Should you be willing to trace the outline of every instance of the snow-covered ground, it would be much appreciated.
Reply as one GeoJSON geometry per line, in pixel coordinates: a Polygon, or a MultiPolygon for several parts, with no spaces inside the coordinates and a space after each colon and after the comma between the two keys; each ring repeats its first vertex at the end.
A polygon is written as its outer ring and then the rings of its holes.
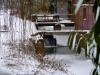
{"type": "Polygon", "coordinates": [[[0,21],[1,25],[4,25],[4,23],[10,27],[8,32],[0,32],[0,75],[16,75],[20,74],[31,75],[90,75],[94,67],[90,59],[86,59],[84,56],[80,55],[76,55],[75,53],[69,54],[67,53],[62,55],[60,54],[48,55],[44,57],[44,61],[42,62],[37,61],[37,59],[28,54],[26,54],[21,51],[18,50],[21,48],[16,47],[15,44],[18,44],[23,37],[28,40],[30,38],[30,34],[35,33],[37,31],[33,22],[27,21],[23,22],[23,20],[15,16],[10,16],[9,13],[4,13],[2,10],[2,12],[4,15],[1,14],[0,17],[0,21]],[[24,36],[23,34],[23,29],[24,25],[23,23],[27,24],[26,25],[25,29],[26,31],[24,36]],[[15,42],[14,43],[14,44],[11,43],[15,42]],[[7,17],[4,17],[5,16],[7,17]],[[4,74],[5,73],[7,74],[4,74]]]}
{"type": "Polygon", "coordinates": [[[94,68],[94,65],[93,65],[91,60],[90,59],[86,59],[85,57],[81,55],[77,55],[72,53],[73,54],[60,55],[56,54],[58,55],[51,55],[47,56],[48,58],[53,59],[54,57],[54,60],[59,61],[63,64],[65,64],[69,67],[67,67],[68,71],[69,72],[73,75],[91,75],[94,68]]]}

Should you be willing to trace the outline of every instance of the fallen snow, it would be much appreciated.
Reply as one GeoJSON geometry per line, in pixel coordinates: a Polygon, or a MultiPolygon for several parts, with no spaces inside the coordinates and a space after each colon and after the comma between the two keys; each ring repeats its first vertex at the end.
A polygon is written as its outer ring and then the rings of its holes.
{"type": "MultiPolygon", "coordinates": [[[[25,36],[20,35],[22,34],[22,31],[20,29],[23,25],[23,20],[15,16],[10,16],[9,14],[5,14],[4,16],[0,15],[0,22],[3,26],[4,22],[5,21],[1,21],[5,19],[4,18],[3,16],[9,17],[6,20],[7,25],[8,23],[8,27],[11,23],[13,25],[13,29],[9,28],[10,31],[8,32],[0,32],[0,75],[2,75],[1,73],[5,72],[6,70],[7,74],[11,74],[10,73],[13,75],[21,74],[30,75],[30,74],[35,75],[90,75],[90,74],[92,71],[94,67],[90,59],[83,58],[85,57],[80,55],[76,56],[75,54],[58,55],[54,54],[56,55],[49,55],[44,57],[49,59],[48,60],[52,62],[52,61],[56,61],[57,63],[61,63],[61,64],[60,68],[61,67],[68,70],[68,73],[67,73],[63,71],[60,70],[62,69],[52,68],[54,67],[48,67],[48,65],[51,66],[48,64],[46,67],[46,63],[44,68],[38,66],[42,66],[41,62],[38,61],[30,55],[25,54],[22,52],[21,51],[19,52],[18,48],[14,47],[14,49],[12,45],[11,46],[12,39],[12,35],[14,38],[14,40],[19,41],[21,41],[19,40],[25,36]],[[10,18],[12,23],[8,22],[9,20],[10,18]],[[12,34],[13,32],[13,35],[12,34]]],[[[25,21],[26,25],[26,30],[25,37],[28,39],[29,38],[31,33],[33,33],[37,32],[36,28],[33,26],[35,26],[33,22],[27,21],[25,21]]]]}
{"type": "MultiPolygon", "coordinates": [[[[93,70],[95,67],[90,59],[88,59],[81,55],[71,54],[68,54],[64,55],[52,55],[46,56],[52,60],[54,57],[54,60],[59,62],[59,61],[63,64],[67,65],[68,67],[67,68],[69,73],[70,73],[73,75],[91,75],[93,70]],[[58,58],[59,58],[59,59],[58,60],[58,58]]],[[[70,75],[71,74],[69,74],[69,75],[70,75]]]]}

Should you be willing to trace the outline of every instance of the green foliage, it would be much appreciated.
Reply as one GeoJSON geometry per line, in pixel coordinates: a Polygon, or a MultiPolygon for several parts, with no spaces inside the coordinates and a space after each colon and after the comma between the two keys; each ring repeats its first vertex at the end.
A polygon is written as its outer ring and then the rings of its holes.
{"type": "Polygon", "coordinates": [[[80,54],[83,48],[85,52],[85,56],[87,56],[87,43],[84,36],[80,38],[79,44],[77,49],[77,53],[79,53],[80,54]]]}
{"type": "Polygon", "coordinates": [[[85,41],[85,38],[83,40],[81,40],[81,42],[79,43],[79,40],[80,38],[83,37],[84,34],[81,33],[79,32],[72,32],[69,34],[69,38],[68,38],[68,47],[69,47],[69,49],[72,49],[73,45],[74,45],[74,50],[76,50],[76,51],[80,51],[78,50],[80,48],[81,49],[83,46],[85,49],[86,47],[84,47],[85,44],[83,45],[83,43],[87,42],[85,41]],[[78,42],[80,45],[78,46],[78,42]],[[77,36],[75,37],[75,36],[77,36]],[[84,42],[83,42],[84,41],[84,42]]]}
{"type": "Polygon", "coordinates": [[[99,44],[100,46],[100,13],[97,21],[94,27],[93,26],[94,30],[94,36],[98,46],[99,44]]]}
{"type": "Polygon", "coordinates": [[[91,0],[84,0],[83,3],[86,3],[90,1],[91,0]]]}
{"type": "Polygon", "coordinates": [[[94,6],[93,7],[93,11],[95,15],[96,13],[97,8],[98,4],[97,6],[97,0],[95,0],[94,6]]]}
{"type": "Polygon", "coordinates": [[[93,73],[91,74],[94,75],[98,75],[97,69],[94,69],[93,73]]]}
{"type": "Polygon", "coordinates": [[[70,37],[69,46],[70,50],[72,47],[73,40],[74,38],[75,32],[72,32],[70,37]]]}
{"type": "Polygon", "coordinates": [[[100,7],[100,0],[97,0],[97,3],[100,7]]]}
{"type": "Polygon", "coordinates": [[[79,40],[82,36],[82,34],[78,32],[76,38],[76,44],[78,44],[79,40]]]}
{"type": "Polygon", "coordinates": [[[72,33],[70,31],[68,39],[68,44],[67,42],[69,48],[70,44],[72,33]]]}

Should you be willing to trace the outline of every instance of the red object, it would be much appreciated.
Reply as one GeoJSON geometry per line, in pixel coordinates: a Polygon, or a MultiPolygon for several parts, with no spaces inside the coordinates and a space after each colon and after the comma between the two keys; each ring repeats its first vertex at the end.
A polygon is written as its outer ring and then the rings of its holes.
{"type": "Polygon", "coordinates": [[[81,7],[77,15],[76,14],[75,23],[76,29],[82,30],[80,29],[84,30],[88,30],[91,29],[94,24],[95,19],[94,16],[92,9],[92,6],[85,6],[87,7],[82,6],[81,7]]]}
{"type": "MultiPolygon", "coordinates": [[[[93,4],[95,0],[91,0],[87,3],[89,4],[83,4],[80,8],[80,9],[75,18],[75,28],[79,30],[87,30],[91,29],[94,24],[95,18],[94,17],[93,8],[93,4]]],[[[73,8],[75,8],[78,0],[72,0],[73,8]]]]}

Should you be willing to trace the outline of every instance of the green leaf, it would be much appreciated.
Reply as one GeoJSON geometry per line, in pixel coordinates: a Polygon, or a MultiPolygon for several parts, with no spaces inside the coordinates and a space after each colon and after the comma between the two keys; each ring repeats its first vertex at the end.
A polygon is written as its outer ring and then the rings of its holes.
{"type": "Polygon", "coordinates": [[[98,5],[100,6],[100,0],[97,0],[98,5]]]}
{"type": "Polygon", "coordinates": [[[94,7],[93,5],[93,10],[94,14],[96,14],[97,6],[97,0],[95,0],[94,7]]]}

